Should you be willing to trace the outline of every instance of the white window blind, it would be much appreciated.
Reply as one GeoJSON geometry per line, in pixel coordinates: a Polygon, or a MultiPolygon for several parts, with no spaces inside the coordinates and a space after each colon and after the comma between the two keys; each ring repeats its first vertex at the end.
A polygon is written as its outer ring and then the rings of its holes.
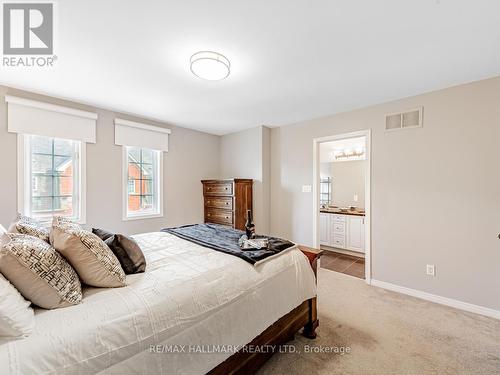
{"type": "Polygon", "coordinates": [[[80,110],[22,98],[7,95],[5,99],[8,104],[8,131],[13,133],[34,135],[75,140],[90,143],[96,143],[96,126],[97,114],[80,110]]]}
{"type": "Polygon", "coordinates": [[[115,121],[115,144],[123,146],[131,146],[166,152],[168,151],[168,142],[171,131],[168,129],[150,125],[130,121],[116,118],[115,121]]]}

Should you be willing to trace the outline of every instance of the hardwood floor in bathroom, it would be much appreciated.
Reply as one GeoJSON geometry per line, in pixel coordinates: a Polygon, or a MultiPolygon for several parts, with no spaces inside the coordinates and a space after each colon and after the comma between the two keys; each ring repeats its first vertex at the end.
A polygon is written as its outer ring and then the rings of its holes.
{"type": "Polygon", "coordinates": [[[321,257],[320,263],[320,267],[345,274],[363,279],[365,278],[365,262],[364,258],[347,255],[330,251],[324,251],[321,257]]]}

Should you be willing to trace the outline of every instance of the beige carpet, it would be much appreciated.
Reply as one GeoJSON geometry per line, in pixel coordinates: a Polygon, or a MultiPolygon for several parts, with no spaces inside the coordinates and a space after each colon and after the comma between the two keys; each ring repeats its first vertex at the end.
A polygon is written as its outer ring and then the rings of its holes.
{"type": "Polygon", "coordinates": [[[319,275],[319,286],[318,297],[320,324],[317,340],[309,340],[299,335],[291,342],[300,353],[275,354],[261,370],[259,374],[377,374],[500,374],[500,321],[447,307],[374,287],[367,286],[363,280],[321,268],[319,275]],[[331,347],[347,346],[351,348],[350,354],[304,353],[304,345],[331,347]]]}

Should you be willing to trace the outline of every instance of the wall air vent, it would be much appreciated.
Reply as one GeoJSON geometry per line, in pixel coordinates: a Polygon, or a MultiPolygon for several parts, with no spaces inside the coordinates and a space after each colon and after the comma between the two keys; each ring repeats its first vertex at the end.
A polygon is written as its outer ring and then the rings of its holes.
{"type": "Polygon", "coordinates": [[[391,114],[386,115],[386,123],[385,130],[394,130],[408,128],[422,127],[423,119],[422,117],[423,113],[423,107],[418,108],[404,112],[391,114]]]}

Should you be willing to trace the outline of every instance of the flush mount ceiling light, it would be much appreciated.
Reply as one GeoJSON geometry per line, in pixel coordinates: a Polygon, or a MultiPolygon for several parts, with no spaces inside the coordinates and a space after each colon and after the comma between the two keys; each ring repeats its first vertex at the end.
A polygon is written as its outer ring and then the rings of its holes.
{"type": "Polygon", "coordinates": [[[192,73],[198,77],[207,80],[215,81],[224,79],[228,77],[230,73],[230,61],[224,56],[216,52],[208,51],[201,51],[192,55],[190,61],[190,68],[192,73]]]}

